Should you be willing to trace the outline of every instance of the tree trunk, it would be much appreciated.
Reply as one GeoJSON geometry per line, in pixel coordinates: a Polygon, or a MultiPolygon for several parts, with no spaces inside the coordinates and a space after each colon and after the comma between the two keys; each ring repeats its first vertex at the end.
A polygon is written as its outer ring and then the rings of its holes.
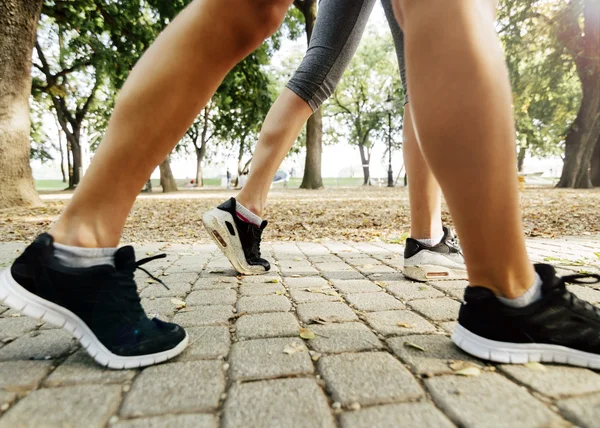
{"type": "Polygon", "coordinates": [[[524,147],[520,147],[518,154],[517,161],[518,172],[522,172],[524,164],[524,162],[526,154],[526,148],[524,147]]]}
{"type": "Polygon", "coordinates": [[[161,163],[159,167],[160,171],[160,182],[163,192],[164,193],[177,191],[177,185],[172,172],[170,165],[170,156],[166,156],[168,157],[161,163]]]}
{"type": "Polygon", "coordinates": [[[58,129],[58,138],[60,157],[60,166],[62,178],[62,182],[66,184],[67,181],[64,164],[64,153],[62,141],[62,134],[60,129],[58,129]]]}
{"type": "MultiPolygon", "coordinates": [[[[565,151],[563,171],[557,187],[568,188],[592,188],[591,173],[591,161],[600,131],[600,42],[600,9],[597,5],[597,0],[584,0],[584,27],[581,51],[575,52],[574,57],[578,75],[581,81],[583,97],[576,119],[569,129],[565,143],[565,151]]],[[[569,23],[574,37],[581,37],[581,30],[577,21],[577,15],[571,14],[569,23]]]]}
{"type": "MultiPolygon", "coordinates": [[[[310,117],[307,123],[306,144],[306,154],[304,174],[300,188],[307,189],[318,189],[323,188],[321,172],[322,142],[322,119],[321,108],[310,117]]],[[[309,45],[316,19],[317,11],[317,0],[295,0],[294,5],[304,14],[306,28],[307,40],[309,45]]]]}
{"type": "Polygon", "coordinates": [[[2,184],[0,188],[0,208],[39,205],[41,201],[36,191],[29,161],[30,151],[30,139],[29,98],[31,91],[31,60],[37,25],[42,4],[42,0],[1,0],[0,5],[0,166],[2,184]]]}
{"type": "Polygon", "coordinates": [[[203,187],[204,184],[203,181],[202,163],[203,155],[201,154],[201,150],[197,149],[196,150],[197,163],[196,180],[196,186],[199,187],[203,187]]]}
{"type": "Polygon", "coordinates": [[[321,109],[318,109],[307,122],[306,143],[306,155],[304,173],[302,182],[299,188],[308,189],[318,189],[323,188],[321,172],[322,142],[322,122],[321,109]]]}
{"type": "Polygon", "coordinates": [[[363,181],[363,185],[371,185],[370,180],[370,167],[369,169],[370,158],[367,158],[367,154],[365,153],[365,149],[364,145],[360,144],[358,145],[361,159],[361,163],[363,171],[364,180],[363,181]]]}
{"type": "Polygon", "coordinates": [[[600,134],[598,136],[595,149],[592,156],[591,163],[591,178],[592,186],[596,187],[600,187],[600,134]]]}
{"type": "Polygon", "coordinates": [[[80,133],[79,129],[75,129],[71,138],[70,144],[72,155],[72,175],[70,184],[69,189],[75,189],[79,183],[81,179],[82,165],[82,153],[79,138],[80,140],[80,133]]]}
{"type": "MultiPolygon", "coordinates": [[[[591,173],[591,160],[600,132],[600,86],[597,78],[595,83],[586,78],[586,82],[582,82],[583,98],[577,117],[569,129],[565,143],[565,153],[563,170],[557,187],[564,188],[592,188],[591,173]]],[[[600,72],[595,75],[600,78],[600,72]]]]}
{"type": "Polygon", "coordinates": [[[71,188],[72,184],[72,178],[73,172],[72,168],[71,155],[71,150],[70,148],[71,146],[67,137],[66,146],[67,165],[68,179],[68,188],[71,188]]]}

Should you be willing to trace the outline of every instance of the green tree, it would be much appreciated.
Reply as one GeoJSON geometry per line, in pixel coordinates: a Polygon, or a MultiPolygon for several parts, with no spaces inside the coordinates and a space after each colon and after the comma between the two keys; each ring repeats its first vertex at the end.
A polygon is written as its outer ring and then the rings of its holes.
{"type": "Polygon", "coordinates": [[[369,34],[364,39],[349,67],[346,71],[327,108],[327,116],[337,120],[330,129],[330,133],[334,139],[345,138],[349,143],[358,147],[360,155],[364,178],[363,185],[370,185],[370,164],[373,145],[376,141],[386,140],[390,127],[396,135],[402,128],[402,119],[403,107],[400,101],[402,97],[402,90],[391,36],[387,32],[385,36],[369,34]],[[386,109],[386,101],[390,95],[394,103],[393,123],[391,128],[388,123],[388,113],[386,109]]]}

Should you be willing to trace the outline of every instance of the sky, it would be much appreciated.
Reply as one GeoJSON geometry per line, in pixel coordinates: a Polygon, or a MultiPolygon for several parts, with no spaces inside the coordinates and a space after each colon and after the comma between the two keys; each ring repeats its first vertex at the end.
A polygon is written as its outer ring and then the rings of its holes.
{"type": "MultiPolygon", "coordinates": [[[[358,177],[362,176],[361,162],[358,148],[345,143],[331,145],[324,145],[322,157],[322,177],[346,177],[351,176],[358,177]]],[[[294,58],[299,62],[306,49],[306,37],[299,37],[297,41],[284,40],[280,49],[273,57],[271,62],[272,68],[278,68],[285,59],[294,58]]],[[[195,177],[196,169],[196,162],[195,155],[191,153],[186,156],[177,155],[172,157],[171,163],[175,178],[182,179],[195,177]]],[[[379,143],[374,145],[370,167],[371,178],[387,178],[388,162],[384,144],[379,143]]],[[[204,168],[205,177],[216,177],[224,175],[228,167],[231,172],[237,171],[237,162],[232,155],[227,159],[223,156],[217,155],[212,163],[204,168]]],[[[532,159],[527,159],[525,163],[525,172],[531,172],[545,171],[546,174],[557,175],[562,167],[562,161],[558,158],[544,160],[532,159]]],[[[32,161],[33,174],[36,179],[60,179],[60,162],[48,162],[42,165],[39,161],[32,161]]],[[[367,31],[376,32],[385,32],[389,31],[385,15],[380,3],[377,1],[369,21],[367,31]]],[[[304,151],[298,155],[290,156],[284,160],[281,169],[287,172],[294,170],[296,176],[301,176],[304,163],[304,151]]],[[[53,117],[49,115],[43,119],[47,135],[54,136],[58,135],[53,117]]],[[[392,161],[393,172],[396,177],[399,168],[403,168],[403,159],[400,151],[394,151],[392,161]]],[[[153,179],[159,177],[158,167],[152,175],[153,179]]],[[[84,159],[84,170],[89,162],[84,159]]]]}

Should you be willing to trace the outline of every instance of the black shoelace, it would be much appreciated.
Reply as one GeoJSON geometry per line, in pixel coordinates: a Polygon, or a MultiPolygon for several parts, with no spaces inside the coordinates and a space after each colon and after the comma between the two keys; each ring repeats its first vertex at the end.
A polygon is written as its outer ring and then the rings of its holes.
{"type": "Polygon", "coordinates": [[[566,285],[568,283],[582,285],[586,285],[598,283],[600,282],[600,275],[596,274],[575,274],[562,277],[560,280],[560,284],[559,289],[564,293],[568,293],[568,300],[570,305],[574,307],[578,307],[595,314],[600,319],[600,309],[586,301],[579,298],[573,293],[567,290],[566,285]]]}
{"type": "Polygon", "coordinates": [[[255,227],[251,228],[253,239],[254,237],[253,242],[251,249],[251,254],[257,259],[261,257],[260,245],[261,243],[262,236],[262,232],[259,228],[255,227]]]}
{"type": "Polygon", "coordinates": [[[117,280],[115,285],[119,288],[114,292],[119,294],[119,296],[126,304],[118,304],[119,299],[115,298],[114,300],[116,304],[110,312],[133,313],[136,317],[145,313],[141,305],[141,301],[134,278],[134,274],[135,270],[140,269],[155,281],[161,284],[167,289],[169,289],[167,285],[161,280],[140,266],[154,260],[167,257],[165,253],[141,259],[135,262],[133,269],[127,267],[117,271],[117,280]]]}

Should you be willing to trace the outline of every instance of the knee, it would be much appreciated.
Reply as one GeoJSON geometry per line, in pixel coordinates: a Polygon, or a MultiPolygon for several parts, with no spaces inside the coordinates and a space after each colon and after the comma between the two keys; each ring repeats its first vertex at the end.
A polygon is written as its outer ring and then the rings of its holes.
{"type": "Polygon", "coordinates": [[[255,37],[261,41],[269,37],[277,31],[283,20],[293,0],[248,0],[253,11],[254,22],[257,23],[256,28],[255,37]]]}

